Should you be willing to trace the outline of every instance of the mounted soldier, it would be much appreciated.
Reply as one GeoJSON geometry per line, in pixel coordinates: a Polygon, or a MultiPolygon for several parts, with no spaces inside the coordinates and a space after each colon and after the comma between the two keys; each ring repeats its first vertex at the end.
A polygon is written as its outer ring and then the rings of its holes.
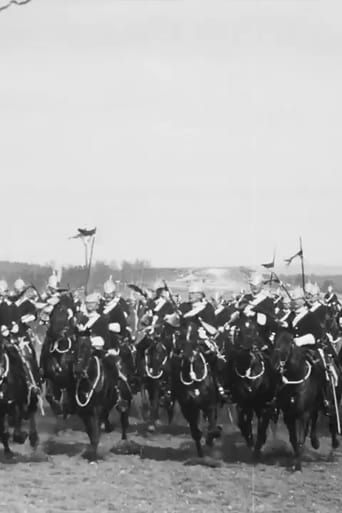
{"type": "MultiPolygon", "coordinates": [[[[308,289],[311,297],[309,305],[303,291],[299,287],[293,290],[291,294],[293,299],[292,308],[286,319],[281,320],[281,325],[290,331],[294,338],[294,341],[297,347],[304,347],[308,358],[312,364],[319,364],[326,372],[329,361],[333,360],[336,363],[336,355],[326,334],[325,329],[320,317],[319,310],[324,305],[317,301],[318,289],[309,285],[308,289]]],[[[328,379],[324,392],[324,406],[326,413],[329,413],[331,406],[329,398],[330,393],[328,379]]]]}
{"type": "MultiPolygon", "coordinates": [[[[103,361],[108,367],[113,375],[117,376],[127,383],[127,378],[123,373],[119,355],[120,351],[119,343],[115,334],[119,332],[119,323],[110,317],[110,312],[99,312],[100,308],[101,296],[97,293],[91,293],[85,299],[85,311],[79,317],[77,327],[78,332],[80,336],[85,335],[89,335],[93,349],[103,353],[103,361]]],[[[126,408],[126,402],[121,398],[120,387],[116,386],[116,391],[118,395],[118,401],[116,405],[117,409],[121,411],[122,409],[126,408]]],[[[105,289],[109,294],[109,285],[105,289]]]]}
{"type": "Polygon", "coordinates": [[[1,300],[0,311],[1,333],[5,340],[12,343],[16,350],[17,358],[20,362],[25,378],[29,394],[34,393],[40,395],[40,378],[35,348],[33,343],[34,339],[31,328],[31,323],[35,321],[37,317],[36,309],[34,305],[27,296],[27,287],[22,279],[17,279],[14,285],[15,295],[12,295],[11,302],[8,298],[8,287],[5,281],[0,283],[0,290],[1,300]]]}
{"type": "Polygon", "coordinates": [[[255,319],[258,329],[259,334],[265,343],[264,349],[270,351],[272,344],[271,340],[278,328],[275,318],[275,307],[273,298],[268,294],[270,293],[263,288],[264,283],[263,276],[256,272],[250,279],[250,292],[242,296],[238,302],[238,310],[244,315],[255,319]]]}
{"type": "Polygon", "coordinates": [[[332,285],[329,285],[326,293],[324,296],[324,301],[329,307],[333,308],[336,312],[340,311],[342,306],[341,303],[338,298],[336,293],[334,292],[333,287],[332,285]]]}
{"type": "Polygon", "coordinates": [[[189,286],[188,293],[188,301],[180,304],[179,309],[181,316],[181,322],[192,321],[197,325],[198,337],[201,342],[203,351],[212,370],[218,394],[222,400],[227,400],[227,395],[221,382],[221,376],[225,362],[224,357],[220,352],[216,343],[215,338],[219,333],[217,329],[215,310],[212,304],[206,300],[203,284],[197,283],[193,283],[189,286]]]}

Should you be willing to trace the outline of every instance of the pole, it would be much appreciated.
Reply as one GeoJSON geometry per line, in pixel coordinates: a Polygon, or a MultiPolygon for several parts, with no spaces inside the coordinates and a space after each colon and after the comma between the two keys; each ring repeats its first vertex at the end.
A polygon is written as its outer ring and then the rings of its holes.
{"type": "Polygon", "coordinates": [[[302,239],[300,236],[299,240],[300,244],[300,252],[301,264],[302,282],[302,286],[304,294],[304,295],[306,294],[305,285],[305,278],[304,261],[302,243],[302,239]]]}
{"type": "Polygon", "coordinates": [[[90,253],[87,270],[87,274],[85,286],[85,295],[87,295],[90,276],[92,263],[93,254],[94,250],[95,239],[95,235],[94,233],[91,243],[90,253]]]}

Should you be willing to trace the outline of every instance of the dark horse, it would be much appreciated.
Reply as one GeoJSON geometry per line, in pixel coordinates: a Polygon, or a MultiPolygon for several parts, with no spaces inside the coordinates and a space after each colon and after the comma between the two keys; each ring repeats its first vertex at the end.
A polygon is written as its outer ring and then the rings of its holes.
{"type": "Polygon", "coordinates": [[[241,433],[246,441],[248,447],[254,447],[254,456],[259,458],[262,446],[266,443],[267,429],[273,413],[271,404],[275,390],[275,380],[269,357],[270,348],[260,336],[258,332],[258,327],[255,321],[241,314],[232,327],[230,334],[230,342],[226,347],[227,369],[227,387],[231,392],[233,402],[237,404],[238,424],[241,433]],[[252,424],[255,413],[257,420],[257,436],[254,444],[253,429],[252,424]]]}
{"type": "Polygon", "coordinates": [[[173,402],[168,394],[171,394],[171,360],[173,355],[174,343],[174,333],[163,325],[156,327],[153,335],[149,337],[148,345],[144,351],[143,357],[139,363],[138,373],[141,377],[141,390],[143,398],[147,390],[150,405],[149,412],[149,422],[148,431],[154,431],[156,423],[159,419],[159,405],[165,406],[168,416],[169,423],[171,423],[173,416],[173,402]]]}
{"type": "MultiPolygon", "coordinates": [[[[0,439],[4,447],[5,457],[12,457],[13,454],[9,446],[8,418],[12,419],[14,425],[13,440],[17,443],[23,444],[27,438],[27,433],[21,429],[22,420],[25,419],[29,421],[29,439],[31,447],[34,449],[38,448],[39,438],[36,425],[35,416],[40,398],[35,392],[31,392],[26,380],[23,364],[18,353],[20,351],[29,351],[27,346],[19,349],[17,345],[19,342],[1,338],[0,343],[0,439]]],[[[27,354],[27,359],[31,356],[27,354]]]]}
{"type": "MultiPolygon", "coordinates": [[[[319,411],[323,409],[324,390],[327,385],[327,375],[318,352],[314,357],[308,354],[308,347],[297,347],[292,335],[286,331],[282,331],[276,336],[272,361],[273,365],[279,376],[277,396],[279,406],[283,413],[284,420],[289,433],[289,438],[295,454],[294,463],[295,470],[301,470],[304,444],[310,427],[311,446],[315,449],[319,449],[319,441],[316,428],[319,411]]],[[[337,437],[337,416],[333,413],[329,418],[329,427],[331,435],[333,448],[337,448],[339,444],[337,437]]],[[[341,396],[341,378],[338,371],[336,371],[336,383],[334,383],[337,405],[341,396]]]]}
{"type": "Polygon", "coordinates": [[[75,411],[74,394],[73,361],[76,337],[75,330],[75,321],[73,309],[73,304],[71,296],[64,295],[51,312],[49,326],[45,343],[44,352],[41,358],[41,363],[46,381],[46,398],[55,414],[57,415],[61,414],[65,417],[75,411]]]}
{"type": "MultiPolygon", "coordinates": [[[[120,385],[119,372],[114,364],[107,359],[116,357],[112,356],[105,356],[102,349],[93,348],[90,336],[85,336],[79,335],[77,338],[74,367],[75,385],[75,397],[78,415],[82,418],[90,441],[90,447],[85,456],[94,461],[98,456],[97,451],[100,438],[100,427],[102,422],[106,422],[110,412],[117,402],[119,397],[119,387],[120,385]]],[[[128,407],[120,412],[122,440],[127,440],[128,416],[128,407]]],[[[122,399],[127,399],[128,404],[131,397],[125,386],[120,389],[122,399]]]]}
{"type": "Polygon", "coordinates": [[[201,341],[198,335],[198,328],[196,323],[192,321],[183,319],[181,323],[180,336],[177,338],[175,354],[172,360],[172,391],[174,399],[178,401],[183,415],[189,424],[191,435],[196,444],[197,453],[199,457],[203,457],[203,449],[201,443],[202,433],[199,427],[200,413],[202,412],[208,423],[208,429],[206,439],[206,444],[212,447],[214,439],[221,437],[221,430],[217,425],[218,396],[215,382],[211,368],[205,357],[201,348],[201,341]]]}

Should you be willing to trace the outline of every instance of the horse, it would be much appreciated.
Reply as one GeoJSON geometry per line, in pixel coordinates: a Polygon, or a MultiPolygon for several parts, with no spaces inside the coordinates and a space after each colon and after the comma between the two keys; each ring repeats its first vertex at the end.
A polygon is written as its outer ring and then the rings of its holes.
{"type": "Polygon", "coordinates": [[[50,315],[48,333],[43,347],[40,364],[43,370],[46,381],[46,398],[53,412],[57,415],[63,414],[64,419],[75,411],[74,396],[74,392],[73,363],[76,339],[76,334],[75,329],[76,323],[73,308],[73,301],[71,295],[63,295],[60,300],[54,307],[50,315]]]}
{"type": "MultiPolygon", "coordinates": [[[[326,371],[318,353],[314,355],[308,353],[307,346],[298,347],[291,333],[281,330],[277,335],[274,342],[274,350],[272,356],[272,365],[278,375],[277,396],[277,402],[283,413],[284,421],[288,429],[290,442],[294,452],[294,470],[301,470],[304,444],[310,428],[310,434],[311,444],[314,449],[318,449],[320,444],[317,433],[317,422],[319,411],[323,410],[324,390],[327,386],[326,379],[326,371]]],[[[336,414],[332,414],[329,419],[329,427],[331,435],[333,449],[338,447],[339,443],[337,439],[337,419],[336,414]]],[[[341,395],[341,378],[340,374],[336,376],[336,381],[333,385],[337,403],[339,403],[341,395]]]]}
{"type": "Polygon", "coordinates": [[[273,414],[272,401],[274,397],[275,385],[275,378],[272,369],[269,356],[270,348],[259,334],[257,323],[252,319],[241,314],[230,330],[230,342],[226,345],[227,375],[226,387],[230,390],[233,402],[237,405],[238,421],[238,426],[245,440],[248,447],[253,448],[253,454],[256,459],[260,457],[262,447],[266,443],[267,429],[273,414]],[[257,420],[257,431],[256,440],[254,441],[252,424],[255,413],[257,420]]]}
{"type": "MultiPolygon", "coordinates": [[[[100,431],[101,423],[106,421],[113,407],[117,404],[119,397],[119,387],[121,387],[119,376],[119,369],[108,359],[115,357],[110,355],[106,356],[102,347],[94,347],[90,336],[81,334],[78,334],[73,369],[75,380],[75,392],[76,410],[83,422],[90,441],[90,446],[88,451],[83,455],[92,461],[96,461],[98,457],[98,446],[100,438],[100,431]]],[[[127,440],[128,416],[129,407],[120,411],[121,429],[121,436],[122,440],[127,440]]],[[[128,407],[132,396],[128,393],[127,388],[123,386],[120,390],[122,398],[127,399],[128,407]]]]}
{"type": "Polygon", "coordinates": [[[20,444],[24,443],[27,437],[27,433],[21,429],[23,419],[29,420],[29,439],[31,447],[35,450],[38,446],[39,440],[35,418],[40,398],[28,385],[23,366],[22,356],[18,352],[29,350],[25,347],[19,348],[17,345],[19,341],[1,337],[0,342],[0,439],[4,449],[5,457],[10,458],[14,456],[9,446],[9,436],[8,422],[11,418],[14,427],[13,436],[13,441],[20,444]]]}
{"type": "Polygon", "coordinates": [[[196,445],[198,457],[203,458],[203,448],[201,443],[202,433],[199,427],[200,412],[202,412],[208,423],[208,429],[206,439],[206,445],[210,447],[213,445],[214,439],[221,437],[221,430],[217,425],[218,395],[215,380],[212,370],[203,353],[198,333],[198,327],[195,321],[189,320],[181,319],[181,327],[176,342],[175,354],[172,360],[172,394],[174,399],[178,401],[183,415],[189,424],[191,435],[196,445]]]}
{"type": "Polygon", "coordinates": [[[159,406],[165,406],[167,412],[169,425],[173,417],[173,402],[169,396],[171,393],[171,360],[173,356],[174,338],[174,334],[172,328],[167,328],[163,325],[160,325],[155,328],[153,335],[148,337],[148,344],[144,351],[141,359],[138,363],[138,373],[140,376],[142,397],[145,397],[146,391],[148,395],[150,408],[149,407],[148,431],[153,432],[156,424],[159,419],[159,406]]]}

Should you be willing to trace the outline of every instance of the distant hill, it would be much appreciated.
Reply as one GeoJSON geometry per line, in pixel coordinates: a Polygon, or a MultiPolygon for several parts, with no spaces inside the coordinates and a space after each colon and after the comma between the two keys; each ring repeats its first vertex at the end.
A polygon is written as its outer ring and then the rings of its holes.
{"type": "MultiPolygon", "coordinates": [[[[125,262],[119,267],[115,264],[108,264],[101,262],[96,262],[92,268],[89,286],[89,290],[102,289],[104,281],[111,275],[118,284],[119,289],[128,293],[127,284],[131,283],[153,288],[159,280],[165,279],[174,292],[185,292],[191,281],[202,281],[205,288],[209,293],[221,292],[227,294],[238,291],[248,286],[248,267],[228,267],[184,268],[153,268],[147,264],[137,262],[125,262]]],[[[39,289],[43,289],[52,270],[51,266],[18,262],[0,261],[0,279],[6,279],[11,287],[16,278],[21,277],[25,282],[35,284],[39,289]]],[[[310,273],[306,277],[312,281],[317,281],[323,291],[329,284],[333,284],[337,292],[342,293],[342,266],[306,266],[310,273]]],[[[81,266],[69,266],[62,269],[62,285],[72,288],[82,287],[86,280],[86,270],[81,266]]],[[[298,273],[298,264],[288,267],[284,266],[277,269],[283,280],[292,284],[301,284],[301,277],[298,273]]],[[[265,269],[265,276],[269,275],[265,269]]]]}

